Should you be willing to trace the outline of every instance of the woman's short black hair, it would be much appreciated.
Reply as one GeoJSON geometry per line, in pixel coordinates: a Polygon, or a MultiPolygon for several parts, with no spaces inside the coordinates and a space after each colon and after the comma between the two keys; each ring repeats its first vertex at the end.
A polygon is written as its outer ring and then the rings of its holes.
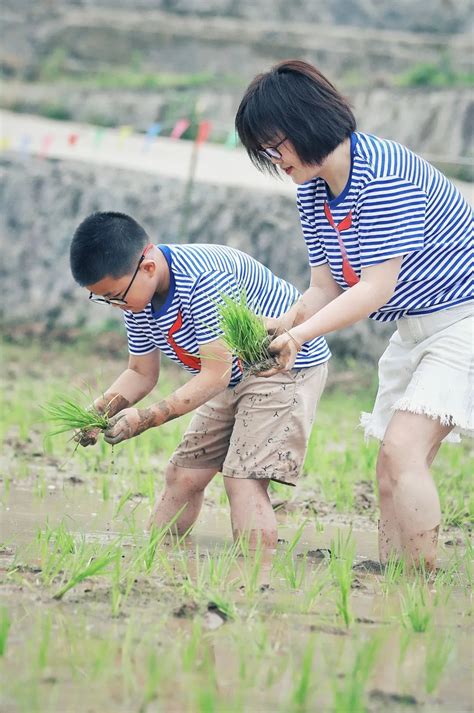
{"type": "Polygon", "coordinates": [[[146,232],[133,218],[125,214],[117,212],[97,212],[88,216],[75,231],[70,248],[70,265],[73,277],[80,286],[94,285],[107,276],[118,278],[132,272],[142,250],[149,240],[146,232]]]}
{"type": "Polygon", "coordinates": [[[319,164],[356,129],[356,121],[348,102],[322,73],[312,65],[301,60],[288,60],[277,64],[268,72],[255,77],[247,89],[238,109],[235,122],[236,130],[252,161],[259,170],[278,174],[277,167],[258,153],[262,146],[275,144],[283,138],[289,138],[303,164],[319,164]]]}

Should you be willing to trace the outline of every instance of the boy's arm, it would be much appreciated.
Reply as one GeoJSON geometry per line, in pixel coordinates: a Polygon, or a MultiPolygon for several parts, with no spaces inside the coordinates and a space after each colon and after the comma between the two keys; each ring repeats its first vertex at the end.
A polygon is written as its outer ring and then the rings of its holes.
{"type": "Polygon", "coordinates": [[[271,333],[276,335],[292,328],[302,323],[342,293],[342,289],[335,281],[332,275],[328,264],[326,264],[311,268],[311,274],[310,285],[296,303],[283,315],[277,318],[267,318],[265,321],[267,328],[271,333]]]}
{"type": "Polygon", "coordinates": [[[136,403],[146,396],[155,386],[159,378],[160,366],[160,351],[156,350],[143,356],[130,355],[127,367],[107,390],[104,394],[94,401],[94,407],[102,413],[107,411],[109,416],[113,416],[123,409],[136,403]]]}
{"type": "Polygon", "coordinates": [[[192,411],[203,404],[226,388],[230,381],[232,366],[232,355],[221,340],[216,340],[200,347],[201,367],[200,373],[194,376],[184,385],[175,391],[165,399],[145,409],[127,408],[112,419],[105,433],[105,440],[112,445],[133,437],[152,427],[157,427],[167,422],[192,411]]]}
{"type": "MultiPolygon", "coordinates": [[[[103,395],[94,400],[93,407],[100,413],[107,413],[111,417],[141,400],[152,390],[158,381],[160,368],[160,353],[158,349],[143,356],[130,355],[127,367],[106,391],[103,395]]],[[[94,445],[97,441],[101,429],[91,429],[85,433],[81,433],[77,439],[82,446],[94,445]]]]}

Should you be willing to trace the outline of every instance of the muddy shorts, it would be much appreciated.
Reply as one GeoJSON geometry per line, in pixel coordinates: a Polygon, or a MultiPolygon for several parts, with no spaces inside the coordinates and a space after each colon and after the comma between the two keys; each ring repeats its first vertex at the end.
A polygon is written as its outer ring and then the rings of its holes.
{"type": "Polygon", "coordinates": [[[204,469],[215,468],[225,476],[237,478],[269,479],[290,485],[294,485],[302,467],[316,409],[327,378],[327,363],[313,367],[300,369],[266,378],[247,376],[235,387],[229,388],[199,408],[195,413],[181,443],[171,457],[171,462],[179,467],[204,469]]]}
{"type": "Polygon", "coordinates": [[[361,424],[365,429],[366,437],[371,436],[382,440],[394,411],[406,411],[438,419],[444,425],[454,425],[453,431],[446,437],[447,441],[458,442],[461,434],[473,437],[474,433],[474,385],[473,381],[474,365],[474,310],[471,302],[430,314],[417,317],[406,317],[397,321],[397,328],[379,362],[379,388],[372,414],[362,414],[361,424]]]}

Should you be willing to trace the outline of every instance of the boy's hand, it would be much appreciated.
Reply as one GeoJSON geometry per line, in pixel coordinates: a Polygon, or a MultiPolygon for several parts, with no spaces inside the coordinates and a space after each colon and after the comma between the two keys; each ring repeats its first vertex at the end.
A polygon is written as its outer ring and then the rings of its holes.
{"type": "Polygon", "coordinates": [[[150,409],[126,408],[110,419],[108,427],[104,433],[104,439],[108,444],[115,445],[123,441],[141,434],[142,432],[155,425],[155,413],[150,409]]]}
{"type": "Polygon", "coordinates": [[[95,445],[101,432],[101,428],[96,428],[85,431],[79,431],[75,434],[74,439],[80,445],[85,447],[91,445],[95,445]]]}

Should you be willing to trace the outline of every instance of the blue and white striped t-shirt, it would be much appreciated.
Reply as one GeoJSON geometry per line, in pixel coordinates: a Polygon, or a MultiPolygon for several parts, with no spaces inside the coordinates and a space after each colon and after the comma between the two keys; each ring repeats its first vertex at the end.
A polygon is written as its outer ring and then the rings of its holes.
{"type": "Polygon", "coordinates": [[[297,202],[311,267],[328,263],[335,281],[344,289],[349,288],[342,275],[342,255],[334,228],[330,226],[323,207],[327,200],[335,224],[341,227],[340,232],[351,266],[360,277],[361,269],[398,256],[404,256],[394,294],[387,303],[369,317],[387,322],[407,315],[424,314],[447,308],[473,299],[472,273],[473,217],[471,208],[456,187],[433,166],[400,144],[356,131],[351,140],[351,173],[344,191],[334,199],[329,194],[323,178],[316,178],[298,187],[297,202]]]}
{"type": "MultiPolygon", "coordinates": [[[[244,291],[249,305],[253,311],[266,317],[277,317],[286,312],[298,300],[300,293],[293,285],[277,277],[263,265],[248,255],[230,247],[215,245],[192,244],[188,245],[157,245],[166,257],[170,270],[170,288],[164,304],[155,313],[151,303],[143,311],[136,313],[125,311],[124,316],[128,336],[129,352],[135,355],[144,355],[158,348],[170,358],[192,373],[198,373],[200,369],[199,346],[216,340],[223,334],[218,325],[218,311],[216,303],[222,302],[222,294],[236,298],[244,291]]],[[[296,359],[295,368],[305,368],[326,362],[330,357],[330,351],[324,338],[320,337],[306,343],[296,359]]],[[[230,386],[234,386],[242,379],[242,371],[238,360],[233,358],[230,386]]]]}

